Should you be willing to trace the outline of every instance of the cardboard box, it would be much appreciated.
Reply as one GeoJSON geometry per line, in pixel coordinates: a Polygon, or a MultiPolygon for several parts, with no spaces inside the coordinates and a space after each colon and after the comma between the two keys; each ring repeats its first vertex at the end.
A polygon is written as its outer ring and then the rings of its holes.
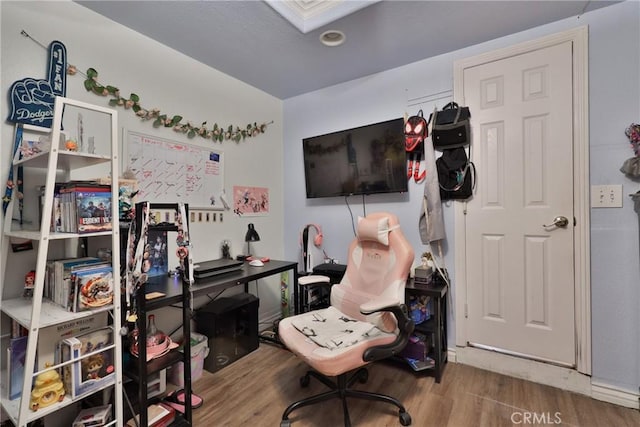
{"type": "Polygon", "coordinates": [[[108,405],[84,409],[79,413],[73,423],[72,427],[94,427],[103,426],[110,422],[112,418],[111,404],[108,405]]]}
{"type": "Polygon", "coordinates": [[[39,333],[39,339],[37,351],[37,365],[39,370],[45,369],[47,365],[51,366],[60,362],[60,346],[63,340],[84,334],[90,331],[105,327],[107,323],[108,312],[100,312],[89,316],[50,326],[41,329],[39,333]]]}
{"type": "MultiPolygon", "coordinates": [[[[149,427],[167,427],[174,421],[176,416],[175,409],[161,402],[161,403],[150,405],[147,410],[148,423],[149,427]]],[[[133,418],[127,421],[126,427],[136,427],[136,421],[139,422],[139,415],[134,416],[136,420],[135,422],[133,418]]]]}
{"type": "Polygon", "coordinates": [[[95,391],[113,382],[115,376],[114,371],[114,365],[113,348],[100,352],[100,349],[112,345],[113,341],[113,331],[111,327],[106,327],[78,336],[63,340],[61,344],[61,361],[75,360],[75,362],[63,366],[65,389],[73,399],[95,391]]]}

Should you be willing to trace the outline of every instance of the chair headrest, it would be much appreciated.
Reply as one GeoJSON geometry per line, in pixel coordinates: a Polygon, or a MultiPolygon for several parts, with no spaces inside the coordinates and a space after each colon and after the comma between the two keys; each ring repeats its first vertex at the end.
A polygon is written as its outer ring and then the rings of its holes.
{"type": "Polygon", "coordinates": [[[397,224],[393,226],[389,226],[389,217],[370,218],[358,217],[358,223],[357,232],[358,240],[363,241],[375,241],[388,247],[389,243],[388,233],[392,230],[399,227],[397,224]]]}

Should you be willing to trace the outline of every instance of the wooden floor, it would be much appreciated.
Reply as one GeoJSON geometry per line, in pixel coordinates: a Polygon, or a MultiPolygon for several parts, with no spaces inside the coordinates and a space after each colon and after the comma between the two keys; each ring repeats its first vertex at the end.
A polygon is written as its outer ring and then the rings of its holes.
{"type": "MultiPolygon", "coordinates": [[[[369,367],[369,381],[365,384],[357,384],[356,388],[391,394],[404,404],[413,419],[413,426],[461,427],[550,425],[607,427],[640,426],[640,411],[595,400],[585,396],[459,364],[448,363],[441,384],[436,384],[432,377],[418,376],[399,365],[379,362],[369,367]]],[[[205,371],[204,376],[194,383],[194,391],[204,398],[205,404],[194,411],[194,425],[198,427],[245,426],[252,427],[279,426],[282,413],[289,404],[301,398],[326,391],[326,387],[312,378],[310,387],[300,388],[299,379],[307,370],[307,366],[289,352],[274,345],[261,343],[259,349],[214,374],[205,371]]],[[[382,402],[350,400],[349,406],[353,426],[400,426],[396,407],[382,402]]],[[[337,399],[295,410],[290,417],[293,427],[330,427],[343,425],[341,405],[337,399]]]]}

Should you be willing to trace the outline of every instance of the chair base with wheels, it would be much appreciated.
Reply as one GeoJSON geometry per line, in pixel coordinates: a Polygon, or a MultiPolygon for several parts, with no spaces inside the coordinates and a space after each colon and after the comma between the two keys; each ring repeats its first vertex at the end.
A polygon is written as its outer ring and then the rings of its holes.
{"type": "Polygon", "coordinates": [[[359,368],[349,376],[348,372],[337,376],[335,382],[330,380],[329,378],[314,371],[308,371],[304,376],[300,378],[300,385],[303,387],[308,387],[310,382],[310,378],[314,377],[331,389],[330,391],[303,399],[288,406],[282,415],[281,427],[291,427],[291,421],[287,418],[294,410],[309,405],[336,398],[341,399],[343,408],[345,427],[350,427],[351,423],[346,400],[347,397],[375,401],[382,401],[395,405],[399,410],[398,416],[402,426],[410,426],[412,421],[410,415],[402,404],[395,398],[385,395],[377,393],[355,390],[349,388],[357,381],[363,384],[367,382],[368,378],[368,370],[365,368],[359,368]]]}

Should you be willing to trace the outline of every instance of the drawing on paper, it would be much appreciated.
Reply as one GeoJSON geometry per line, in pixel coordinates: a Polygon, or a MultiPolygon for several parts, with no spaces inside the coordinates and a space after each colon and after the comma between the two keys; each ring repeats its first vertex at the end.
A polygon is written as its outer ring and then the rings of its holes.
{"type": "Polygon", "coordinates": [[[254,216],[267,215],[269,212],[269,192],[268,188],[259,187],[233,186],[234,212],[238,215],[254,216]]]}

